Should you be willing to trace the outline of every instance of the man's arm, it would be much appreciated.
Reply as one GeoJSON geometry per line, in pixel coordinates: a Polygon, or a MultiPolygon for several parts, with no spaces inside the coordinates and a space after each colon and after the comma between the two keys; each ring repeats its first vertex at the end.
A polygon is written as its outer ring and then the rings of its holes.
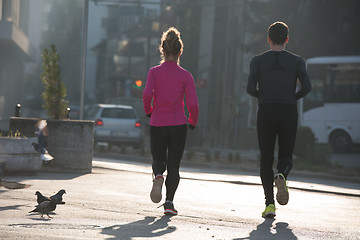
{"type": "Polygon", "coordinates": [[[258,92],[257,88],[258,78],[258,62],[256,57],[253,57],[250,63],[250,73],[248,78],[247,91],[251,96],[258,98],[258,92]]]}
{"type": "Polygon", "coordinates": [[[306,65],[304,60],[302,59],[300,59],[298,65],[298,71],[297,76],[301,84],[301,89],[295,94],[296,98],[296,100],[298,100],[302,98],[309,93],[312,87],[310,82],[308,74],[306,70],[306,65]]]}

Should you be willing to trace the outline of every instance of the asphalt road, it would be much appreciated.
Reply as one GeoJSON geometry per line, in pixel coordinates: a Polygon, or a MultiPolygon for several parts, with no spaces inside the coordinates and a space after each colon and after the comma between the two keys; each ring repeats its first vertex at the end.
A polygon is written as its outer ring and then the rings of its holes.
{"type": "Polygon", "coordinates": [[[263,192],[258,175],[231,169],[219,169],[212,167],[202,167],[184,166],[181,170],[181,180],[174,202],[179,215],[174,217],[163,216],[163,209],[150,201],[149,194],[152,184],[150,163],[116,161],[108,159],[94,158],[92,174],[81,175],[77,174],[41,173],[35,176],[11,176],[7,178],[32,185],[28,188],[15,190],[0,189],[0,239],[148,239],[296,239],[360,239],[360,184],[358,179],[332,179],[316,176],[294,176],[290,184],[290,200],[288,205],[284,206],[277,205],[277,215],[275,219],[262,219],[261,214],[264,207],[263,192]],[[51,219],[41,219],[39,214],[28,213],[36,204],[35,191],[40,190],[43,194],[50,195],[63,188],[68,192],[64,196],[65,205],[58,205],[51,219]]]}

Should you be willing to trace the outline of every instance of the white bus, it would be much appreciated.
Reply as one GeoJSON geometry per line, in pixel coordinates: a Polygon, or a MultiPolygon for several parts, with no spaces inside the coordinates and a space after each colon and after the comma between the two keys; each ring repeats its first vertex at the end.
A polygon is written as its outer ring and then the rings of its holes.
{"type": "Polygon", "coordinates": [[[312,85],[312,90],[300,103],[299,111],[300,113],[300,125],[310,127],[314,133],[318,143],[329,143],[335,152],[350,152],[355,144],[360,143],[360,56],[337,56],[335,57],[321,57],[311,58],[306,61],[308,71],[312,85]]]}

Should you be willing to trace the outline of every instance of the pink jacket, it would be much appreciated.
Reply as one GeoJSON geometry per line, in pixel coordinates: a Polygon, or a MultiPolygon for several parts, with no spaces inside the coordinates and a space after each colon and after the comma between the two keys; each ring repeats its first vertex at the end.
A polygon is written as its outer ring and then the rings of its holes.
{"type": "Polygon", "coordinates": [[[152,126],[173,126],[186,124],[188,123],[194,126],[196,126],[198,120],[199,108],[198,97],[197,99],[195,84],[193,77],[188,71],[180,67],[176,62],[170,61],[166,61],[160,65],[151,68],[148,73],[146,85],[143,94],[143,98],[144,110],[147,115],[151,113],[150,124],[152,126]],[[189,119],[186,118],[184,110],[184,94],[186,97],[186,103],[189,114],[189,119]],[[152,98],[153,100],[151,105],[152,98]]]}

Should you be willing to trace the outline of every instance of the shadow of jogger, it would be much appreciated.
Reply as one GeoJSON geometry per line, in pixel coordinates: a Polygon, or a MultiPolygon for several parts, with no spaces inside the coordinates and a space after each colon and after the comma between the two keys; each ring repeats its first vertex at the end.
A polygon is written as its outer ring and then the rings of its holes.
{"type": "Polygon", "coordinates": [[[274,229],[273,227],[273,223],[275,219],[266,218],[262,223],[258,225],[256,229],[251,232],[250,231],[249,237],[243,238],[237,238],[232,240],[261,240],[265,239],[274,240],[284,239],[289,240],[297,240],[297,238],[294,234],[291,229],[288,228],[288,223],[282,222],[280,222],[276,223],[274,229]]]}
{"type": "Polygon", "coordinates": [[[105,235],[113,236],[106,239],[120,239],[129,240],[135,237],[141,237],[148,238],[157,237],[176,231],[176,227],[169,227],[168,224],[171,220],[169,216],[165,215],[155,221],[156,217],[152,217],[148,216],[141,220],[121,225],[115,225],[108,227],[104,228],[101,233],[105,235]]]}

